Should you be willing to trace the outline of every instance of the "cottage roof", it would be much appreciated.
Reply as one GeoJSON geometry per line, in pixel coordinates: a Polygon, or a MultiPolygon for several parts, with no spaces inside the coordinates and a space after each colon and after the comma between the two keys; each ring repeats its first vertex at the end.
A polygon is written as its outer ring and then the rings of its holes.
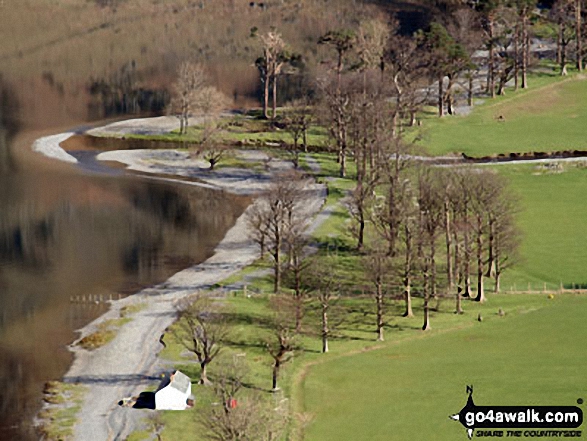
{"type": "Polygon", "coordinates": [[[188,388],[191,384],[191,379],[187,376],[178,370],[163,379],[158,388],[157,391],[161,390],[168,386],[178,390],[184,394],[188,388]]]}

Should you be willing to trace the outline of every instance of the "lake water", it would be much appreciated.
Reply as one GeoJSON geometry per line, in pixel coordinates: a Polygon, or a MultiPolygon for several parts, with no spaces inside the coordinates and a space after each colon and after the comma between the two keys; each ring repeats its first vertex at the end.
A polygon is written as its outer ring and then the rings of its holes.
{"type": "Polygon", "coordinates": [[[73,167],[39,160],[30,155],[15,159],[7,145],[8,139],[0,132],[0,440],[35,440],[39,438],[31,428],[32,417],[40,409],[43,388],[46,381],[61,379],[73,359],[66,346],[75,338],[75,331],[104,312],[108,306],[97,301],[131,294],[141,288],[164,280],[176,271],[206,259],[246,207],[248,199],[195,186],[159,182],[117,171],[107,174],[77,170],[73,167]]]}

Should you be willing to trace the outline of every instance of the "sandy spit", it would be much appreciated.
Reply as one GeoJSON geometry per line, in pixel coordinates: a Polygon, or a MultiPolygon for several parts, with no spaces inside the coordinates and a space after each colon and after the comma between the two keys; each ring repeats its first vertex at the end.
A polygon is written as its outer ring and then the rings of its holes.
{"type": "Polygon", "coordinates": [[[35,141],[32,146],[32,150],[48,157],[71,163],[76,163],[78,162],[76,158],[66,152],[60,145],[60,143],[66,140],[74,134],[70,132],[43,137],[35,141]]]}

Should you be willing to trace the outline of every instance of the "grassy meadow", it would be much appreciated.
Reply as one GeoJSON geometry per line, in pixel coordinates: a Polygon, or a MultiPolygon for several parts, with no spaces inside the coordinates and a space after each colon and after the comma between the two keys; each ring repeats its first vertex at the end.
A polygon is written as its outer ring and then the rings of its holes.
{"type": "Polygon", "coordinates": [[[550,171],[536,165],[503,165],[494,167],[509,179],[511,189],[520,200],[517,220],[522,233],[519,265],[504,273],[503,288],[527,289],[529,282],[534,290],[540,290],[546,283],[547,289],[556,289],[562,284],[564,288],[573,288],[573,285],[585,287],[587,283],[587,275],[584,270],[587,257],[587,206],[584,199],[587,192],[587,168],[584,162],[564,163],[559,171],[550,171]]]}
{"type": "Polygon", "coordinates": [[[487,315],[491,314],[499,304],[507,311],[518,306],[518,311],[480,323],[472,321],[473,309],[462,317],[451,317],[451,327],[438,329],[426,335],[411,332],[411,337],[387,344],[381,349],[339,357],[326,357],[307,371],[300,392],[302,410],[312,415],[313,419],[306,430],[304,439],[308,441],[335,440],[364,441],[425,439],[430,440],[451,440],[466,439],[464,428],[447,417],[459,411],[466,402],[465,385],[474,385],[476,405],[575,405],[577,399],[583,397],[587,384],[583,371],[587,358],[584,348],[587,332],[584,317],[587,300],[584,296],[562,295],[550,300],[541,295],[501,295],[493,298],[491,308],[486,307],[487,315]]]}
{"type": "Polygon", "coordinates": [[[587,125],[587,79],[583,76],[571,76],[567,78],[554,75],[543,74],[529,79],[530,88],[526,90],[508,91],[506,95],[495,99],[484,99],[483,103],[476,106],[470,115],[440,118],[430,115],[424,121],[420,135],[422,139],[420,143],[435,155],[454,153],[464,153],[470,156],[482,156],[501,153],[538,151],[543,152],[565,150],[587,150],[587,141],[584,130],[587,125]],[[497,120],[501,115],[503,122],[497,120]]]}

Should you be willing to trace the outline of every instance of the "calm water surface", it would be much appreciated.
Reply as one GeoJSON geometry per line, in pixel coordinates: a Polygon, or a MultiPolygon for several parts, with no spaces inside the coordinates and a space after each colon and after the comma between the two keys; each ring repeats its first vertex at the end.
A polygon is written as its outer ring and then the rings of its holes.
{"type": "Polygon", "coordinates": [[[164,183],[121,173],[107,175],[71,170],[67,167],[34,160],[34,164],[13,157],[7,144],[12,141],[0,135],[0,440],[37,440],[37,436],[31,428],[31,421],[41,404],[43,386],[47,381],[61,378],[73,359],[66,346],[75,338],[75,331],[105,311],[108,305],[91,302],[77,303],[71,299],[128,295],[143,287],[164,280],[177,271],[207,258],[249,202],[245,199],[194,186],[164,183]]]}

